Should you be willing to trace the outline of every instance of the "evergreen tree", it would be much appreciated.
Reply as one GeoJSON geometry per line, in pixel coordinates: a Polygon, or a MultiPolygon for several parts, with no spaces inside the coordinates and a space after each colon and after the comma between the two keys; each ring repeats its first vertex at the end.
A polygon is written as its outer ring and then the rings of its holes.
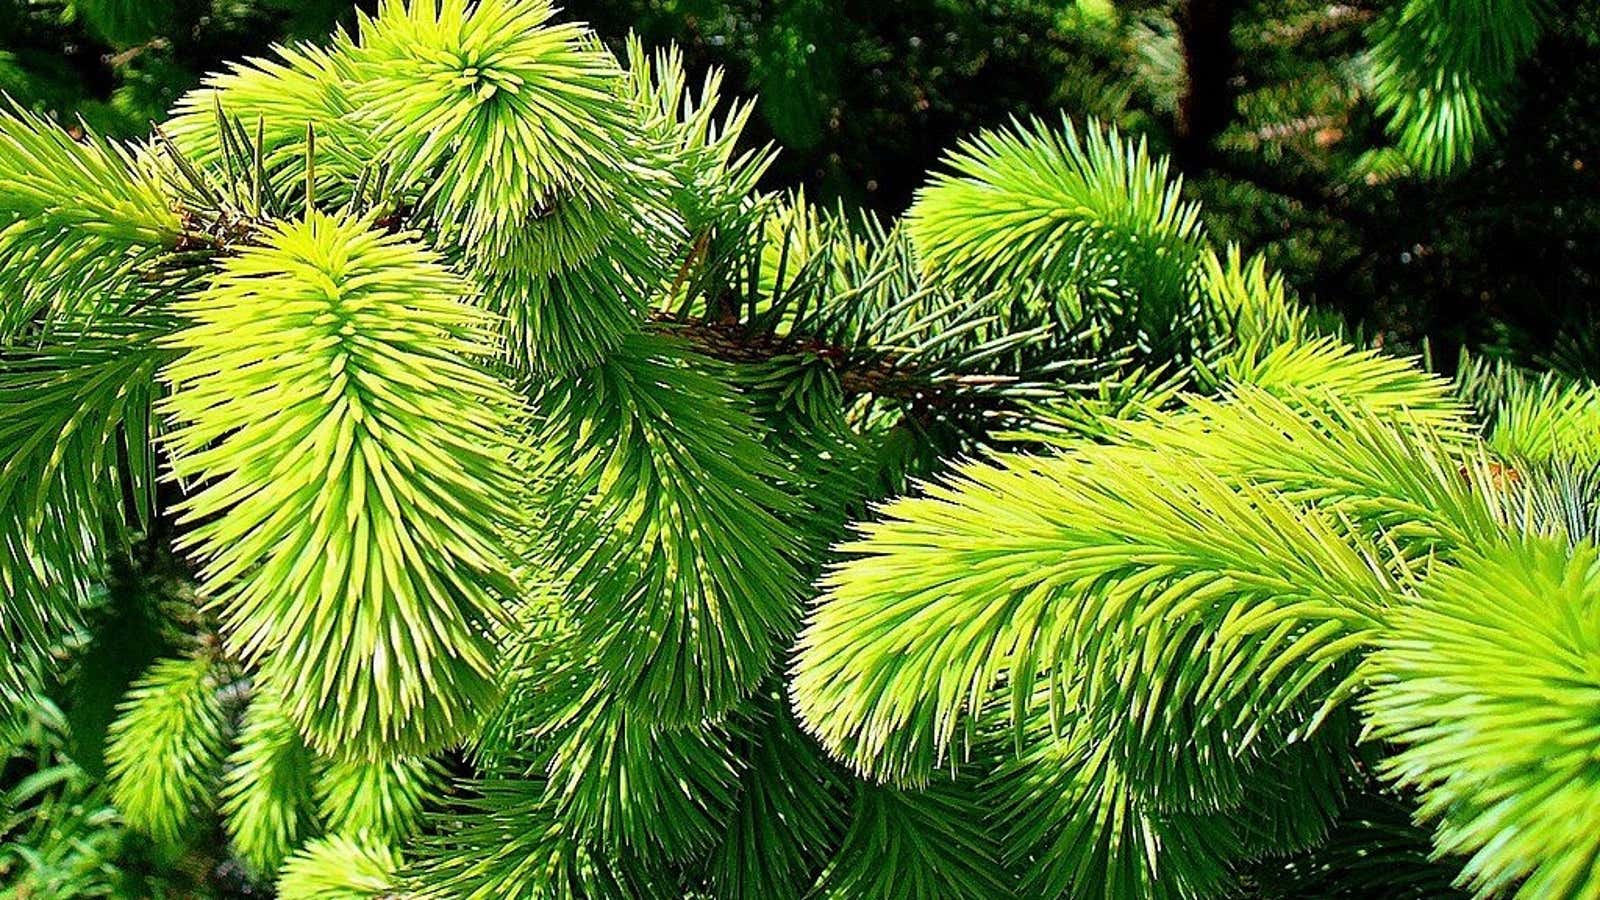
{"type": "MultiPolygon", "coordinates": [[[[1162,157],[1101,123],[1030,120],[977,134],[951,151],[903,219],[890,225],[756,190],[772,153],[739,149],[750,105],[720,100],[717,75],[692,86],[676,51],[611,50],[539,1],[389,0],[323,45],[293,44],[209,78],[144,142],[73,135],[19,107],[0,114],[0,518],[6,738],[39,774],[7,799],[0,873],[19,893],[176,893],[182,872],[275,886],[281,897],[1174,897],[1419,891],[1450,883],[1479,896],[1600,897],[1596,479],[1600,394],[1590,385],[1469,361],[1456,383],[1352,341],[1299,304],[1266,262],[1215,242],[1162,157]],[[63,727],[41,695],[94,672],[110,615],[149,622],[161,655],[133,682],[108,730],[105,782],[54,749],[63,727]]],[[[1415,40],[1472,40],[1471,24],[1441,19],[1415,40]]],[[[1476,145],[1430,146],[1415,165],[1452,165],[1476,145]]],[[[1395,110],[1431,124],[1449,110],[1395,110]]]]}

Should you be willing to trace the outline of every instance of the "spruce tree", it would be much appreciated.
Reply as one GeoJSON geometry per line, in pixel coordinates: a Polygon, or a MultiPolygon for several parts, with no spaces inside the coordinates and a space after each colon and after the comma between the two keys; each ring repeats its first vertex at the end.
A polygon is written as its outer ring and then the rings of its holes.
{"type": "Polygon", "coordinates": [[[1467,360],[1456,383],[1357,343],[1304,309],[1263,261],[1215,244],[1162,157],[1102,124],[1031,120],[976,135],[952,151],[903,219],[889,224],[755,189],[772,152],[739,149],[749,105],[721,100],[717,75],[691,86],[678,54],[630,44],[620,57],[539,1],[391,0],[324,45],[291,45],[210,78],[142,143],[77,137],[20,108],[0,114],[0,528],[6,746],[33,748],[35,777],[8,795],[0,873],[23,894],[142,896],[172,889],[173,873],[215,866],[288,897],[1200,897],[1460,888],[1482,896],[1600,897],[1597,462],[1600,396],[1593,387],[1467,360]],[[161,656],[133,681],[108,729],[103,783],[76,758],[48,696],[108,639],[108,611],[150,624],[161,656]]]}

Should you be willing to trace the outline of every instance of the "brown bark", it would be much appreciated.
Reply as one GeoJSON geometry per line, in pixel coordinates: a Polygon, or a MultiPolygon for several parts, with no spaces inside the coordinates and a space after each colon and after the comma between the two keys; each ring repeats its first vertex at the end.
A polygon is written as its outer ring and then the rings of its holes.
{"type": "Polygon", "coordinates": [[[1174,154],[1180,168],[1187,173],[1197,173],[1209,167],[1213,158],[1215,140],[1233,116],[1233,94],[1231,82],[1236,53],[1230,32],[1238,0],[1182,0],[1176,18],[1185,69],[1185,86],[1178,105],[1178,118],[1174,154]]]}

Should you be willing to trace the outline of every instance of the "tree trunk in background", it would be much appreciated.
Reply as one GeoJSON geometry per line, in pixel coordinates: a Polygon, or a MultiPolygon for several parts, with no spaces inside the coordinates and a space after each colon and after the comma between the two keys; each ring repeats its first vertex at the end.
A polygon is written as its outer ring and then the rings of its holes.
{"type": "Polygon", "coordinates": [[[1233,113],[1231,79],[1235,53],[1230,29],[1238,0],[1183,0],[1176,16],[1185,67],[1185,87],[1178,106],[1177,137],[1173,152],[1181,172],[1196,174],[1210,166],[1215,138],[1226,126],[1233,113]]]}

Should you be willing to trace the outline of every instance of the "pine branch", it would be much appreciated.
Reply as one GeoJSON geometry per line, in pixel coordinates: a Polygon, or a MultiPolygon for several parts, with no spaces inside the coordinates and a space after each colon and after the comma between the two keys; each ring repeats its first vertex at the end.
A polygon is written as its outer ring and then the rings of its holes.
{"type": "Polygon", "coordinates": [[[949,376],[942,378],[923,373],[914,366],[899,363],[892,352],[863,351],[809,337],[771,334],[735,321],[683,321],[659,312],[654,319],[664,332],[686,339],[696,350],[712,358],[737,365],[755,365],[793,356],[824,360],[837,377],[847,400],[867,394],[943,410],[957,405],[972,388],[1011,382],[1006,376],[949,376]]]}
{"type": "Polygon", "coordinates": [[[639,335],[628,338],[604,365],[547,385],[533,403],[543,422],[530,444],[537,449],[530,477],[544,494],[541,505],[550,520],[565,524],[544,536],[541,560],[563,586],[583,643],[594,648],[599,662],[596,674],[627,703],[658,721],[697,722],[727,709],[757,686],[792,633],[803,586],[797,567],[798,545],[779,517],[798,508],[798,502],[778,489],[785,472],[760,439],[761,431],[746,402],[719,378],[718,366],[667,336],[639,335]]]}
{"type": "Polygon", "coordinates": [[[126,297],[132,272],[172,246],[181,238],[181,224],[169,205],[153,167],[120,145],[86,132],[79,142],[52,122],[5,101],[0,110],[0,293],[9,299],[0,308],[0,342],[11,342],[44,314],[90,314],[126,297]]]}
{"type": "Polygon", "coordinates": [[[631,900],[663,896],[653,885],[672,881],[633,860],[608,856],[579,835],[574,834],[554,819],[546,801],[544,781],[523,776],[492,773],[469,786],[474,792],[421,847],[421,857],[406,881],[407,889],[428,900],[498,900],[505,897],[527,897],[542,900],[582,900],[599,896],[631,900]]]}
{"type": "Polygon", "coordinates": [[[1122,767],[1121,756],[1095,739],[1091,728],[1074,726],[1065,734],[1052,732],[1048,714],[1035,716],[1020,753],[1003,736],[995,741],[996,770],[985,784],[983,796],[1000,830],[1004,859],[1019,870],[1019,897],[1119,897],[1182,898],[1220,895],[1228,880],[1228,863],[1245,852],[1228,813],[1218,815],[1191,808],[1165,807],[1122,767]]]}
{"type": "Polygon", "coordinates": [[[175,854],[193,833],[198,810],[206,806],[213,795],[222,767],[225,720],[218,692],[218,661],[204,656],[160,660],[132,686],[110,730],[106,750],[113,801],[129,825],[150,835],[164,852],[175,854]]]}
{"type": "Polygon", "coordinates": [[[843,839],[848,810],[848,783],[815,744],[797,727],[782,691],[775,686],[759,700],[765,718],[742,743],[740,756],[749,760],[749,767],[741,774],[737,806],[729,816],[721,838],[706,863],[706,885],[714,896],[731,900],[746,900],[805,895],[843,839]]]}
{"type": "Polygon", "coordinates": [[[351,40],[341,32],[326,49],[308,44],[274,47],[276,59],[253,60],[208,77],[202,87],[180,97],[171,118],[157,129],[163,144],[173,151],[174,164],[207,175],[224,186],[213,193],[226,197],[236,206],[268,211],[303,186],[306,153],[314,153],[320,196],[344,199],[361,172],[374,165],[378,153],[369,129],[362,127],[353,88],[360,77],[351,40]],[[314,145],[307,144],[308,129],[318,135],[314,145]],[[248,191],[233,187],[241,182],[248,183],[248,191]]]}
{"type": "Polygon", "coordinates": [[[258,879],[269,880],[310,831],[312,807],[311,796],[312,778],[311,755],[285,712],[283,701],[271,687],[257,685],[248,705],[238,737],[238,745],[228,759],[226,779],[219,798],[231,849],[258,879]]]}
{"type": "Polygon", "coordinates": [[[921,191],[907,217],[907,227],[927,273],[955,286],[996,288],[1041,283],[1054,287],[1102,288],[1108,295],[1136,298],[1133,324],[1158,348],[1187,305],[1194,265],[1200,256],[1202,233],[1197,207],[1180,199],[1181,182],[1168,181],[1166,160],[1150,156],[1143,142],[1125,141],[1118,132],[1093,122],[1081,133],[1069,123],[1054,131],[1038,120],[983,134],[967,141],[945,160],[948,168],[921,191]]]}
{"type": "Polygon", "coordinates": [[[154,372],[168,356],[155,342],[170,329],[170,322],[158,315],[133,319],[70,319],[59,322],[38,345],[0,350],[0,442],[9,454],[0,468],[0,584],[8,598],[0,629],[10,653],[0,668],[0,685],[17,692],[83,623],[82,611],[90,599],[90,585],[102,575],[108,550],[125,547],[130,531],[152,522],[156,473],[149,443],[157,427],[150,407],[158,392],[154,372]]]}
{"type": "Polygon", "coordinates": [[[1450,3],[1410,0],[1395,5],[1371,24],[1374,93],[1379,114],[1388,119],[1388,130],[1409,162],[1426,176],[1445,176],[1470,163],[1501,125],[1507,115],[1516,68],[1534,48],[1545,27],[1550,5],[1544,0],[1466,0],[1450,3]]]}
{"type": "Polygon", "coordinates": [[[178,426],[167,437],[176,476],[199,483],[181,509],[189,529],[179,543],[203,559],[203,590],[218,598],[229,644],[248,662],[259,662],[287,699],[289,714],[319,753],[377,757],[428,751],[468,733],[495,693],[487,623],[501,614],[498,597],[511,595],[499,535],[504,523],[516,521],[505,468],[517,403],[477,363],[491,353],[490,320],[463,300],[464,288],[429,251],[403,240],[375,233],[360,220],[311,214],[305,222],[274,225],[259,244],[230,257],[205,289],[174,307],[192,323],[170,341],[184,355],[163,371],[172,392],[165,405],[178,426]]]}
{"type": "Polygon", "coordinates": [[[1012,880],[998,860],[998,848],[970,781],[942,781],[921,791],[858,783],[852,803],[851,821],[843,842],[819,880],[814,895],[832,900],[856,898],[863,900],[944,900],[1004,900],[1015,895],[1012,880]]]}
{"type": "Polygon", "coordinates": [[[1587,821],[1600,796],[1591,746],[1600,729],[1594,699],[1600,692],[1596,663],[1600,658],[1600,595],[1593,577],[1600,560],[1592,546],[1536,537],[1509,537],[1501,545],[1484,546],[1425,582],[1421,603],[1402,611],[1373,662],[1375,677],[1366,708],[1376,738],[1396,742],[1401,750],[1381,765],[1385,778],[1420,793],[1419,821],[1435,823],[1435,852],[1464,856],[1461,882],[1479,894],[1515,889],[1522,896],[1581,897],[1599,890],[1600,832],[1572,824],[1587,821]]]}
{"type": "Polygon", "coordinates": [[[1058,460],[1005,459],[999,468],[967,467],[953,485],[927,485],[924,496],[896,501],[846,552],[852,555],[823,582],[827,591],[803,632],[792,690],[803,719],[824,744],[867,775],[920,785],[937,765],[959,765],[958,735],[969,735],[994,686],[1009,681],[1016,708],[1039,677],[1053,677],[1071,716],[1087,716],[1101,703],[1111,710],[1148,709],[1158,695],[1166,701],[1132,728],[1165,750],[1153,759],[1208,755],[1207,743],[1239,741],[1232,728],[1270,728],[1279,715],[1308,725],[1313,714],[1296,707],[1303,693],[1316,685],[1312,706],[1341,698],[1338,657],[1373,637],[1392,588],[1380,574],[1377,549],[1352,541],[1335,522],[1256,490],[1231,488],[1184,459],[1089,446],[1058,460]],[[1220,674],[1236,665],[1254,673],[1248,693],[1220,674]],[[1179,697],[1167,680],[1186,670],[1179,697]],[[1187,606],[1190,592],[1208,598],[1206,605],[1187,606]],[[1212,631],[1222,620],[1238,622],[1223,635],[1212,631]],[[1207,714],[1185,714],[1190,702],[1207,714]]]}
{"type": "Polygon", "coordinates": [[[399,896],[395,891],[402,865],[400,857],[380,841],[358,837],[331,835],[310,842],[287,861],[276,883],[277,895],[284,900],[382,900],[399,896]]]}
{"type": "Polygon", "coordinates": [[[328,832],[380,842],[392,847],[400,847],[420,831],[424,806],[443,792],[445,770],[436,760],[428,757],[401,757],[374,763],[349,759],[323,761],[317,774],[315,793],[319,818],[328,832]]]}

